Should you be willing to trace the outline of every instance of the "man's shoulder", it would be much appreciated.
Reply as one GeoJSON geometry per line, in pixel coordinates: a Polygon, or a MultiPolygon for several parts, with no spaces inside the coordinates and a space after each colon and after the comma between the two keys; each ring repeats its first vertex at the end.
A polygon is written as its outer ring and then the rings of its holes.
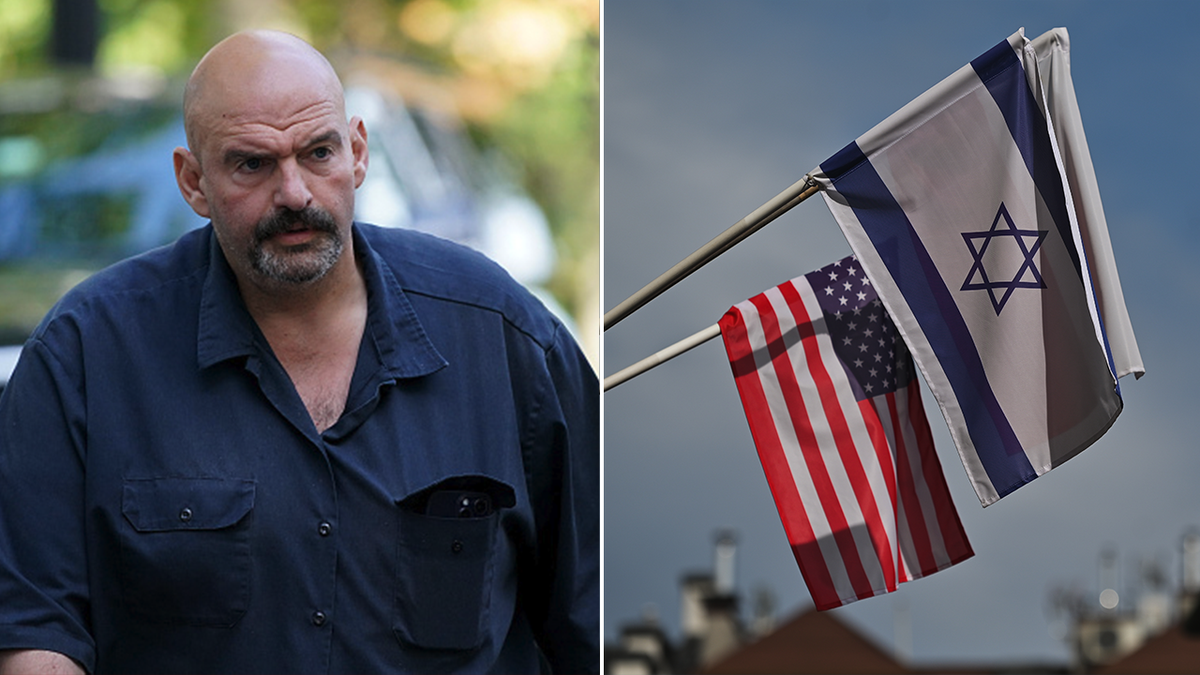
{"type": "Polygon", "coordinates": [[[436,302],[456,304],[498,313],[519,329],[541,340],[551,340],[557,320],[526,288],[517,282],[498,264],[471,248],[428,234],[400,228],[386,228],[359,223],[357,227],[372,249],[386,264],[406,294],[424,297],[436,302]]]}

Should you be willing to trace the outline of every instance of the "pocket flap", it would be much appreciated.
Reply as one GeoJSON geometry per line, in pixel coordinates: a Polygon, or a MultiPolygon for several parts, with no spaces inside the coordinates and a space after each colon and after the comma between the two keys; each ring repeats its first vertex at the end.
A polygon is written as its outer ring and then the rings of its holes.
{"type": "Polygon", "coordinates": [[[249,479],[189,478],[126,479],[123,486],[122,513],[136,530],[143,532],[182,530],[209,530],[230,527],[246,516],[253,509],[255,494],[255,482],[249,479]]]}

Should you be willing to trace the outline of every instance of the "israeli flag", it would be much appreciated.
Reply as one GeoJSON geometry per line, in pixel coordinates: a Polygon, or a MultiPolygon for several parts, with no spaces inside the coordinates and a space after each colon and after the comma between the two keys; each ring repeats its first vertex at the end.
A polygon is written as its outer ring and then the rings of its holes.
{"type": "Polygon", "coordinates": [[[1110,427],[1122,409],[1118,377],[1144,372],[1121,289],[1070,77],[1068,35],[1061,27],[1031,42],[1021,30],[950,76],[820,165],[810,174],[822,187],[826,202],[911,350],[944,415],[961,458],[982,504],[987,506],[1086,449],[1110,427]]]}

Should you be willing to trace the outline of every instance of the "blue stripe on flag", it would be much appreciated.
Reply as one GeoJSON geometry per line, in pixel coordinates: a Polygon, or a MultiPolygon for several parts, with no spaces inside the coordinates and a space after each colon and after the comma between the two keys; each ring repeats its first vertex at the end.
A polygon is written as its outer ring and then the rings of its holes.
{"type": "MultiPolygon", "coordinates": [[[[1055,160],[1047,123],[1030,90],[1024,69],[1007,39],[971,62],[976,74],[985,85],[1005,117],[1006,123],[1049,210],[1080,279],[1091,270],[1083,270],[1067,211],[1061,175],[1055,160]]],[[[1120,386],[1102,315],[1098,314],[1103,345],[1118,395],[1120,395],[1120,386]]]]}
{"type": "Polygon", "coordinates": [[[853,142],[820,166],[853,211],[885,264],[934,351],[962,409],[968,432],[990,481],[1001,497],[1037,477],[991,387],[968,328],[940,274],[908,218],[857,144],[853,142]]]}
{"type": "Polygon", "coordinates": [[[1031,92],[1025,72],[1011,45],[1006,39],[970,63],[992,96],[1003,115],[1015,143],[1018,147],[1071,258],[1075,271],[1082,279],[1082,269],[1065,202],[1065,193],[1051,143],[1047,123],[1031,92]]]}

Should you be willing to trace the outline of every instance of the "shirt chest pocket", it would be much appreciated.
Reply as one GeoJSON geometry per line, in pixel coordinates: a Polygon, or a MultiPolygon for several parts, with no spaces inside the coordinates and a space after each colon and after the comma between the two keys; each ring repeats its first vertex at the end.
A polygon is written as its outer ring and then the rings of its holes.
{"type": "Polygon", "coordinates": [[[123,524],[120,533],[122,594],[131,613],[152,621],[226,627],[234,625],[247,611],[250,600],[251,561],[249,537],[255,498],[255,481],[242,479],[172,477],[168,478],[126,479],[123,486],[122,505],[123,524]]]}
{"type": "Polygon", "coordinates": [[[393,631],[402,643],[435,650],[473,650],[482,644],[489,623],[498,531],[502,510],[514,506],[514,490],[508,485],[486,476],[463,476],[445,481],[405,500],[399,505],[398,534],[397,587],[393,631]]]}

